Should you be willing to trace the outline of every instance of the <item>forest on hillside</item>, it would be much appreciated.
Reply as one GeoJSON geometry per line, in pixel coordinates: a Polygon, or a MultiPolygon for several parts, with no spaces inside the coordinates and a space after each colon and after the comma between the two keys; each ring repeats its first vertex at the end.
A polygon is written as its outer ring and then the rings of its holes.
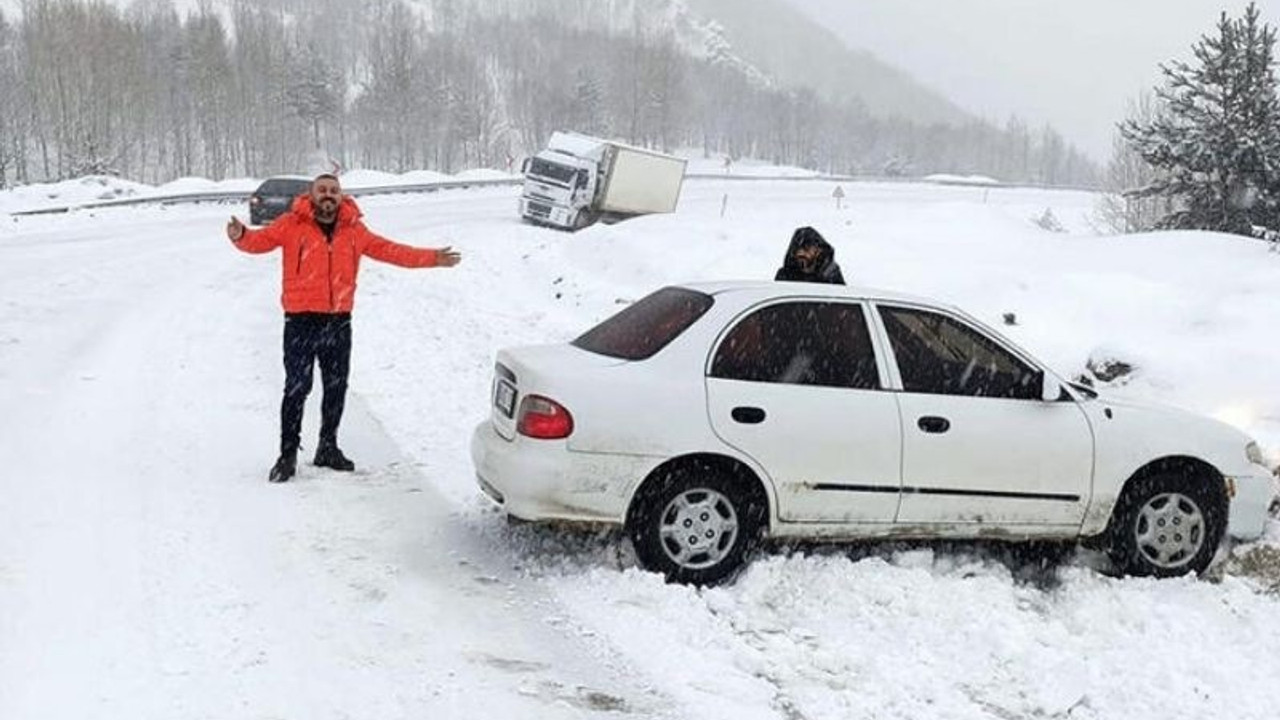
{"type": "Polygon", "coordinates": [[[553,130],[570,129],[666,150],[686,148],[837,173],[880,175],[981,174],[1012,182],[1079,185],[1095,183],[1099,170],[1050,127],[1032,128],[1015,118],[1001,125],[979,119],[941,124],[882,114],[858,101],[833,101],[807,86],[783,86],[742,57],[715,19],[697,17],[679,0],[550,0],[533,4],[506,0],[375,0],[368,3],[206,0],[181,13],[167,0],[138,0],[124,7],[85,0],[23,0],[21,11],[0,19],[0,185],[109,173],[152,183],[193,175],[216,178],[298,171],[318,148],[344,165],[399,172],[423,168],[451,172],[474,167],[506,168],[542,146],[553,130]]]}

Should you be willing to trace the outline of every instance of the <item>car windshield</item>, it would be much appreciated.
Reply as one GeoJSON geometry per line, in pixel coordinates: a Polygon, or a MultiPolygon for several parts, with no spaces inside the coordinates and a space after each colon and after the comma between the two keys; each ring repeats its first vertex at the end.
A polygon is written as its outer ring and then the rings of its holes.
{"type": "Polygon", "coordinates": [[[530,164],[528,174],[542,178],[550,179],[567,185],[573,182],[576,171],[573,167],[550,162],[539,158],[534,158],[530,164]]]}
{"type": "Polygon", "coordinates": [[[710,295],[684,288],[666,287],[653,293],[626,308],[592,328],[572,342],[573,346],[598,354],[630,360],[641,360],[651,357],[676,338],[706,312],[715,302],[710,295]]]}
{"type": "Polygon", "coordinates": [[[292,197],[308,191],[310,183],[305,180],[285,179],[273,179],[265,181],[259,188],[257,194],[263,196],[277,196],[292,197]]]}

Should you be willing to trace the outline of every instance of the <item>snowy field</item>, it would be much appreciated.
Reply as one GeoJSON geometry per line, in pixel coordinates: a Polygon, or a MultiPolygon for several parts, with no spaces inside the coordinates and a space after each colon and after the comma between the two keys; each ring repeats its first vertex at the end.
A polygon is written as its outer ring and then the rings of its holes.
{"type": "MultiPolygon", "coordinates": [[[[851,281],[949,300],[996,326],[1010,312],[1019,324],[1002,328],[1065,375],[1076,376],[1090,357],[1122,359],[1137,369],[1115,392],[1177,404],[1230,421],[1257,437],[1273,460],[1280,449],[1280,257],[1255,241],[1196,232],[1097,238],[1089,220],[1095,198],[1083,193],[899,184],[846,184],[844,207],[836,210],[829,181],[687,182],[678,213],[567,234],[520,224],[513,186],[371,198],[361,203],[374,230],[413,244],[456,246],[465,255],[456,270],[407,271],[366,262],[356,309],[352,388],[341,440],[360,468],[353,477],[301,464],[297,481],[275,487],[264,481],[277,449],[280,360],[279,259],[234,252],[222,231],[232,205],[145,207],[23,218],[0,215],[0,694],[2,720],[537,718],[609,717],[730,719],[959,718],[1271,719],[1280,714],[1280,525],[1270,525],[1268,542],[1235,550],[1212,579],[1159,581],[1107,578],[1087,555],[1069,555],[1055,565],[981,546],[770,547],[730,586],[704,591],[669,585],[637,569],[618,537],[510,526],[477,494],[466,448],[472,426],[486,417],[493,355],[503,345],[565,340],[663,283],[772,276],[794,227],[812,224],[826,235],[851,281]],[[1068,232],[1050,233],[1034,223],[1048,208],[1068,232]]],[[[313,449],[319,402],[308,407],[303,458],[313,449]]]]}

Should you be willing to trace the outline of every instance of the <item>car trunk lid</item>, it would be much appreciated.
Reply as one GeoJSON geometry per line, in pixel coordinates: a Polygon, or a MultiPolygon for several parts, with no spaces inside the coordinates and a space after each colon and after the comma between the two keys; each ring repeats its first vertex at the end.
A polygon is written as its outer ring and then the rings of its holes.
{"type": "Polygon", "coordinates": [[[491,410],[491,421],[496,432],[506,440],[513,440],[517,433],[518,411],[522,399],[527,395],[538,394],[555,400],[562,397],[564,384],[595,370],[624,364],[628,361],[586,351],[568,344],[517,347],[501,350],[497,356],[490,392],[491,410]]]}

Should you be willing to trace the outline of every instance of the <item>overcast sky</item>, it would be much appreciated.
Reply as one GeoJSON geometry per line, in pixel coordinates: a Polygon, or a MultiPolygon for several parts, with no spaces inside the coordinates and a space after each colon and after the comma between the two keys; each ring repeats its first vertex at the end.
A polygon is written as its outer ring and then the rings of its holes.
{"type": "MultiPolygon", "coordinates": [[[[1001,123],[1013,112],[1033,123],[1051,122],[1062,134],[1101,162],[1109,158],[1114,125],[1125,116],[1127,100],[1160,82],[1159,63],[1191,58],[1190,47],[1204,34],[1212,32],[1221,11],[1239,16],[1248,2],[1229,0],[789,0],[854,47],[865,49],[907,71],[967,109],[1001,123]]],[[[1259,0],[1263,20],[1280,27],[1280,0],[1259,0]]]]}

